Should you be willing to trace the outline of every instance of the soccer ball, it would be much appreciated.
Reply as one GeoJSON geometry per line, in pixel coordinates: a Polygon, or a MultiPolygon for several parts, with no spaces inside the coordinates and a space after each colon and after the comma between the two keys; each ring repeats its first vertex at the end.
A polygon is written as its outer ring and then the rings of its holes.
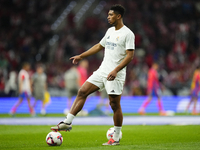
{"type": "Polygon", "coordinates": [[[58,132],[53,131],[49,133],[48,133],[46,137],[46,143],[51,146],[60,146],[62,144],[63,140],[63,139],[62,135],[58,132]]]}
{"type": "MultiPolygon", "coordinates": [[[[112,138],[114,134],[114,127],[112,127],[109,129],[108,130],[106,134],[107,139],[110,140],[110,138],[112,138]]],[[[119,141],[122,137],[122,132],[120,130],[120,134],[119,141]]]]}

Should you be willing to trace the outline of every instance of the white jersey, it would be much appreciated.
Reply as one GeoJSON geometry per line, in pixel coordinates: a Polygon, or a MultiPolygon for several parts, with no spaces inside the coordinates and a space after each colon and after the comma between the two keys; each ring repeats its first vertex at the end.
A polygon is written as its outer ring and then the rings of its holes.
{"type": "Polygon", "coordinates": [[[19,83],[22,82],[22,87],[21,88],[22,92],[28,92],[26,93],[31,94],[30,83],[29,75],[27,71],[23,69],[19,72],[18,79],[19,83]]]}
{"type": "MultiPolygon", "coordinates": [[[[123,27],[118,30],[115,30],[115,27],[112,27],[108,29],[105,35],[100,42],[100,43],[104,48],[105,46],[104,58],[98,70],[97,70],[100,75],[104,77],[107,77],[109,73],[115,69],[122,61],[126,56],[126,50],[134,50],[135,48],[135,38],[134,34],[129,28],[124,25],[123,27]]],[[[125,67],[117,73],[116,79],[119,80],[125,81],[126,73],[126,67],[125,67]]]]}

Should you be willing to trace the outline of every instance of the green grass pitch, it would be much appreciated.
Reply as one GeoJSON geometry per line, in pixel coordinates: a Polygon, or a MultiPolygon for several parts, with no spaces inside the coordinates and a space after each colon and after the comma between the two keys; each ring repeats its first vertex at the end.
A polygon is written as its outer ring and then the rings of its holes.
{"type": "Polygon", "coordinates": [[[71,132],[61,132],[64,140],[62,146],[48,146],[45,140],[46,136],[50,131],[50,126],[38,126],[34,125],[30,126],[24,125],[0,125],[0,150],[102,150],[100,149],[107,150],[156,150],[200,150],[200,125],[176,126],[167,125],[153,126],[131,125],[124,125],[122,129],[123,136],[119,146],[101,146],[101,144],[107,141],[106,136],[106,131],[112,126],[89,126],[84,125],[82,126],[74,125],[71,132]]]}
{"type": "MultiPolygon", "coordinates": [[[[61,114],[57,113],[59,114],[47,114],[45,117],[61,117],[65,117],[65,115],[60,113],[61,114]]],[[[137,113],[123,113],[123,116],[142,116],[137,113]]],[[[27,113],[28,114],[18,114],[18,113],[14,116],[17,117],[30,117],[31,115],[27,113]]],[[[191,116],[191,114],[189,113],[176,113],[175,116],[191,116]]],[[[13,117],[8,114],[0,114],[0,118],[11,118],[13,117]]],[[[146,116],[159,116],[159,114],[157,113],[147,113],[146,116]]],[[[43,117],[45,116],[40,115],[42,114],[37,114],[37,117],[43,117]]],[[[111,116],[113,116],[112,112],[110,115],[111,116]]]]}

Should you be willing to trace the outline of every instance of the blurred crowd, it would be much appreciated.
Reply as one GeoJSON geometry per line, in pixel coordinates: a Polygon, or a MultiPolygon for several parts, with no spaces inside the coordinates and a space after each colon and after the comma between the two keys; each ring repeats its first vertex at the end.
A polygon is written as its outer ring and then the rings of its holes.
{"type": "MultiPolygon", "coordinates": [[[[159,74],[163,77],[162,82],[166,90],[172,95],[177,95],[179,90],[185,88],[190,88],[190,84],[193,72],[200,61],[200,2],[187,0],[169,0],[165,1],[155,0],[118,0],[98,1],[103,5],[103,9],[100,14],[89,13],[88,17],[84,20],[82,24],[77,27],[77,22],[74,22],[75,13],[71,12],[65,19],[66,25],[59,31],[55,34],[59,37],[57,46],[54,53],[53,58],[49,59],[49,55],[51,47],[48,42],[55,33],[51,28],[52,24],[62,12],[62,11],[69,3],[69,1],[43,0],[0,0],[0,91],[1,95],[5,94],[6,86],[13,73],[18,73],[20,69],[22,62],[27,61],[32,65],[32,73],[37,63],[43,63],[46,67],[45,71],[47,75],[47,82],[49,87],[55,87],[60,89],[64,89],[64,72],[68,70],[72,65],[68,58],[85,51],[92,46],[100,41],[109,26],[107,22],[107,13],[111,5],[118,3],[122,4],[126,9],[126,13],[124,17],[124,24],[128,26],[135,34],[135,41],[136,47],[134,59],[128,67],[127,72],[127,78],[125,86],[124,95],[146,95],[146,88],[147,72],[155,60],[160,66],[159,74]]],[[[98,68],[102,60],[103,51],[95,55],[86,59],[89,60],[88,75],[92,74],[93,71],[98,68]]]]}

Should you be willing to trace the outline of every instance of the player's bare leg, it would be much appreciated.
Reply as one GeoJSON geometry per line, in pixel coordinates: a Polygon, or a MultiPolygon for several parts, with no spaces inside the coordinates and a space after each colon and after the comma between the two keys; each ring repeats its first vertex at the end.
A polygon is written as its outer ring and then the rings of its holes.
{"type": "Polygon", "coordinates": [[[51,130],[58,131],[70,131],[72,129],[71,125],[72,121],[77,114],[79,112],[80,112],[84,105],[87,97],[88,95],[100,89],[98,88],[100,87],[98,87],[94,85],[89,82],[86,81],[79,90],[76,98],[72,105],[72,106],[69,113],[68,114],[65,120],[61,122],[56,126],[55,127],[51,127],[51,130]]]}
{"type": "Polygon", "coordinates": [[[145,109],[149,104],[152,100],[152,96],[148,96],[148,98],[144,101],[142,105],[139,109],[138,113],[141,115],[145,115],[145,109]]]}
{"type": "Polygon", "coordinates": [[[44,102],[42,102],[42,105],[40,113],[43,115],[46,115],[46,106],[44,102]]]}
{"type": "Polygon", "coordinates": [[[157,103],[159,111],[159,115],[162,116],[166,116],[166,112],[164,111],[162,101],[160,97],[158,97],[157,103]]]}
{"type": "Polygon", "coordinates": [[[33,107],[32,107],[30,98],[27,98],[28,105],[30,113],[32,116],[35,116],[35,112],[33,107]]]}
{"type": "Polygon", "coordinates": [[[37,100],[34,100],[33,106],[31,107],[35,108],[37,104],[37,100]]]}
{"type": "Polygon", "coordinates": [[[10,112],[11,115],[14,115],[15,114],[17,109],[21,104],[23,102],[23,98],[19,98],[19,99],[15,105],[13,107],[10,112]]]}
{"type": "Polygon", "coordinates": [[[120,127],[122,126],[123,116],[121,108],[120,99],[121,99],[121,95],[109,95],[110,105],[112,109],[114,114],[113,115],[114,125],[116,126],[120,126],[120,127]]]}
{"type": "Polygon", "coordinates": [[[194,98],[192,97],[189,102],[186,108],[185,112],[188,113],[190,105],[192,104],[194,98]]]}
{"type": "Polygon", "coordinates": [[[198,98],[194,98],[193,101],[194,102],[193,106],[192,115],[198,115],[197,110],[196,112],[197,99],[198,98]]]}
{"type": "Polygon", "coordinates": [[[119,145],[119,140],[120,132],[122,127],[123,117],[120,101],[121,97],[121,95],[109,95],[110,105],[112,109],[114,114],[113,113],[114,127],[114,133],[113,138],[110,139],[107,143],[103,143],[103,145],[119,145]]]}
{"type": "Polygon", "coordinates": [[[79,111],[81,111],[81,110],[83,107],[85,103],[87,96],[96,91],[99,90],[99,87],[98,87],[94,85],[89,82],[86,81],[83,85],[79,90],[76,98],[73,104],[72,105],[71,110],[70,108],[70,113],[75,116],[76,116],[79,111]]]}

